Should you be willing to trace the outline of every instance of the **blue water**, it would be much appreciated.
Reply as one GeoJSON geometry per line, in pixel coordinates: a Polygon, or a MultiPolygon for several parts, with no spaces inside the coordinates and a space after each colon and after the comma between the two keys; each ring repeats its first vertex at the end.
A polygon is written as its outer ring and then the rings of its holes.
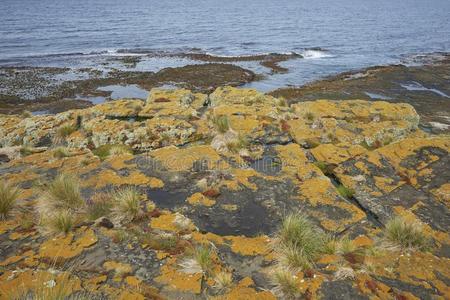
{"type": "MultiPolygon", "coordinates": [[[[288,61],[281,64],[290,68],[291,73],[272,76],[268,80],[258,83],[258,88],[266,90],[285,84],[299,84],[342,71],[373,65],[396,63],[411,55],[435,52],[448,52],[450,48],[450,0],[309,0],[126,0],[0,0],[0,65],[60,65],[80,66],[96,64],[92,57],[115,56],[118,49],[127,49],[132,53],[142,49],[178,52],[195,50],[221,55],[243,55],[272,52],[282,53],[293,52],[306,54],[307,59],[288,61]],[[318,46],[326,51],[307,51],[318,46]]],[[[174,66],[192,63],[188,60],[142,62],[136,67],[142,70],[156,70],[169,65],[174,66]]]]}

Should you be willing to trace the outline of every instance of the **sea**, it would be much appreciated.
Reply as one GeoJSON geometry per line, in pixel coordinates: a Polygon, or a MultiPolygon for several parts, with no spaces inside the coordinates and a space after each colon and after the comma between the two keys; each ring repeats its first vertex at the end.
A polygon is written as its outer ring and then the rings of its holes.
{"type": "Polygon", "coordinates": [[[288,73],[271,75],[269,70],[253,62],[240,62],[242,66],[268,75],[266,79],[249,85],[265,92],[284,86],[298,86],[327,76],[370,66],[402,63],[407,64],[417,63],[424,55],[450,52],[450,0],[444,0],[284,0],[51,0],[0,0],[0,66],[46,66],[80,68],[87,67],[102,68],[104,61],[111,57],[136,55],[145,57],[132,68],[139,71],[157,71],[163,68],[181,66],[200,62],[178,57],[160,57],[148,55],[154,53],[206,53],[219,56],[243,56],[268,53],[300,53],[304,58],[284,61],[280,65],[289,69],[288,73]]]}

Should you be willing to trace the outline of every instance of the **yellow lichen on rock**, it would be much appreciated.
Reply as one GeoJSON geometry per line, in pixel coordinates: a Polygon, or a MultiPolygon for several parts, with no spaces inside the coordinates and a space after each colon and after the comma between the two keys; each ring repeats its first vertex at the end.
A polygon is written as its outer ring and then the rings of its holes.
{"type": "Polygon", "coordinates": [[[186,201],[192,205],[201,205],[209,207],[213,206],[216,202],[216,201],[207,197],[200,193],[195,193],[186,200],[186,201]]]}
{"type": "Polygon", "coordinates": [[[176,262],[176,258],[170,258],[165,265],[161,266],[160,275],[154,279],[157,282],[167,285],[168,288],[173,290],[186,291],[191,292],[195,294],[200,294],[201,290],[202,273],[189,274],[178,271],[174,266],[176,262]]]}
{"type": "Polygon", "coordinates": [[[77,256],[81,254],[85,249],[90,247],[94,245],[98,241],[97,237],[92,229],[84,227],[82,227],[74,233],[70,233],[65,236],[61,236],[49,239],[42,243],[40,247],[39,252],[40,257],[48,259],[57,261],[69,259],[77,256]]]}
{"type": "Polygon", "coordinates": [[[272,251],[269,246],[270,240],[267,236],[250,237],[240,236],[226,236],[225,239],[231,242],[231,246],[230,247],[233,252],[246,256],[267,255],[272,251]]]}
{"type": "Polygon", "coordinates": [[[92,186],[98,189],[105,187],[109,185],[115,186],[124,185],[133,185],[148,186],[151,188],[160,188],[164,186],[164,183],[160,179],[152,177],[148,177],[144,174],[138,171],[131,171],[128,176],[122,176],[118,175],[114,170],[106,169],[101,171],[97,174],[92,176],[82,183],[85,186],[92,186]]]}
{"type": "Polygon", "coordinates": [[[229,166],[226,162],[222,160],[218,153],[214,149],[209,146],[196,146],[181,149],[173,146],[170,146],[150,152],[150,155],[159,161],[162,165],[164,167],[171,171],[187,171],[193,168],[194,162],[204,162],[204,166],[210,169],[224,170],[229,168],[229,166]]]}

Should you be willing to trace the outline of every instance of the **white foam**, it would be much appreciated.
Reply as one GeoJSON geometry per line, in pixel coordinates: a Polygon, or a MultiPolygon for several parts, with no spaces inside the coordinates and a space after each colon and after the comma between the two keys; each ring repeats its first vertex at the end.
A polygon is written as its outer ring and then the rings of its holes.
{"type": "Polygon", "coordinates": [[[318,59],[332,57],[332,55],[331,55],[325,51],[321,50],[315,50],[309,49],[304,51],[300,54],[302,55],[304,59],[318,59]]]}

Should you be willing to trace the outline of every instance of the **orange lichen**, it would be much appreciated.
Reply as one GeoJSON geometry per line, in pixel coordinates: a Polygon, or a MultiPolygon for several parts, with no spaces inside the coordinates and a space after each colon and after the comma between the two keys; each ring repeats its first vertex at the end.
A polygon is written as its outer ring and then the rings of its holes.
{"type": "Polygon", "coordinates": [[[90,247],[95,244],[98,240],[93,230],[85,227],[81,227],[75,234],[70,233],[65,236],[61,236],[54,238],[49,239],[43,243],[40,247],[39,254],[42,258],[53,259],[58,261],[72,258],[81,254],[85,249],[90,247]]]}
{"type": "Polygon", "coordinates": [[[205,196],[201,193],[195,193],[187,199],[187,202],[191,204],[192,205],[201,205],[209,207],[213,206],[216,202],[216,201],[205,196]]]}

